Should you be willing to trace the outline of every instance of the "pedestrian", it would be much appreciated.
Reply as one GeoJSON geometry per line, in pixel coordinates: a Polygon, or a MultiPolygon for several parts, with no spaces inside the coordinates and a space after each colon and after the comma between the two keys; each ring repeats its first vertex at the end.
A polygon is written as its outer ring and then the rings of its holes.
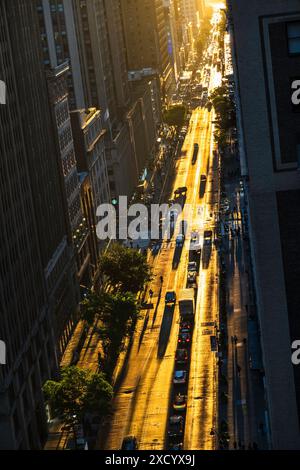
{"type": "Polygon", "coordinates": [[[238,340],[238,338],[235,334],[234,339],[235,344],[237,344],[238,340]]]}
{"type": "Polygon", "coordinates": [[[241,372],[241,367],[238,363],[237,366],[237,370],[239,377],[241,372]]]}
{"type": "Polygon", "coordinates": [[[233,444],[234,450],[238,449],[237,448],[237,444],[235,440],[233,444]]]}

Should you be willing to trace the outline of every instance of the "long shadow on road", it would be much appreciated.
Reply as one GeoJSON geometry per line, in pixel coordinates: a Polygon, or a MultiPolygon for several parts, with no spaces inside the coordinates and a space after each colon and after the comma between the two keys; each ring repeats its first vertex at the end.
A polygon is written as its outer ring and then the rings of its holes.
{"type": "Polygon", "coordinates": [[[172,326],[175,307],[173,306],[166,306],[165,309],[162,322],[161,327],[159,338],[158,349],[158,358],[162,358],[164,355],[166,351],[169,339],[172,326]]]}

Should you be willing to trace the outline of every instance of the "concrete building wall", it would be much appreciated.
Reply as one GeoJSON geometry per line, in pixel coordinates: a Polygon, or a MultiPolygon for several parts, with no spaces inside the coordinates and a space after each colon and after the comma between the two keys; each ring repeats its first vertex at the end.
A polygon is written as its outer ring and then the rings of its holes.
{"type": "Polygon", "coordinates": [[[299,274],[296,265],[291,269],[291,259],[300,261],[299,243],[296,239],[299,233],[300,199],[297,206],[295,202],[299,196],[300,177],[296,155],[296,147],[299,139],[298,126],[284,124],[292,120],[296,123],[299,118],[293,109],[291,101],[291,80],[300,71],[300,55],[289,56],[287,44],[287,23],[300,21],[299,1],[295,0],[274,0],[245,2],[240,0],[231,0],[229,4],[233,30],[236,75],[239,88],[241,121],[243,127],[244,147],[247,171],[250,229],[258,312],[260,323],[272,446],[277,449],[300,449],[299,419],[300,413],[300,382],[299,369],[291,363],[291,346],[293,339],[300,339],[300,326],[298,320],[297,298],[300,303],[295,277],[299,274]],[[287,224],[290,228],[288,237],[285,230],[287,224]]]}
{"type": "Polygon", "coordinates": [[[0,287],[0,336],[7,344],[7,364],[0,369],[0,448],[5,449],[42,449],[47,432],[46,419],[41,385],[56,372],[61,351],[61,336],[76,307],[76,299],[73,273],[71,263],[71,246],[64,211],[63,194],[60,183],[59,156],[56,151],[49,104],[46,79],[44,73],[36,7],[35,3],[22,0],[16,2],[2,1],[0,5],[0,73],[7,84],[7,105],[0,107],[0,165],[1,169],[0,198],[1,202],[0,287]]]}

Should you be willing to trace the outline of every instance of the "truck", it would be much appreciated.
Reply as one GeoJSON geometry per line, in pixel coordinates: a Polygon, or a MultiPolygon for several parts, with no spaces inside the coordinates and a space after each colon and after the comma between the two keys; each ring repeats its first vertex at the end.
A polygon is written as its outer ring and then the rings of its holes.
{"type": "Polygon", "coordinates": [[[193,321],[194,319],[195,303],[195,293],[194,288],[189,288],[185,289],[182,289],[180,293],[179,302],[179,306],[180,316],[182,321],[193,321]]]}

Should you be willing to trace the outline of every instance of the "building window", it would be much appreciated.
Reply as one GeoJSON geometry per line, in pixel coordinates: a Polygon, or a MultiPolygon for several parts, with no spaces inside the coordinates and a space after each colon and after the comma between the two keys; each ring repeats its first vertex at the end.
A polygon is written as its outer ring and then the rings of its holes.
{"type": "Polygon", "coordinates": [[[288,45],[289,53],[292,54],[300,54],[300,21],[295,21],[297,22],[291,22],[287,24],[288,45]]]}

